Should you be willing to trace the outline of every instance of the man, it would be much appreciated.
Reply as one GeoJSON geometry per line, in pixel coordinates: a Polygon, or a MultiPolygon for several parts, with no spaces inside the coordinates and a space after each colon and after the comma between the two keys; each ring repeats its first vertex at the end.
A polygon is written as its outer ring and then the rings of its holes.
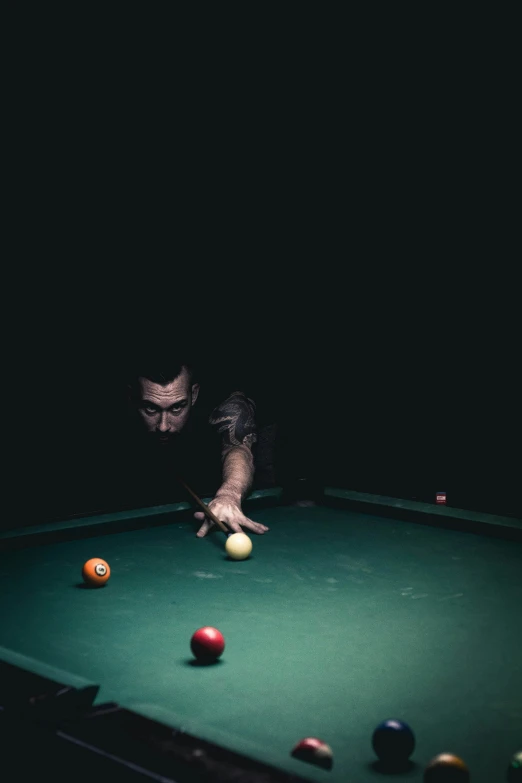
{"type": "MultiPolygon", "coordinates": [[[[210,467],[210,474],[221,467],[217,489],[209,507],[219,520],[223,520],[232,531],[240,533],[241,529],[263,535],[269,528],[246,517],[242,510],[242,502],[251,487],[254,474],[253,447],[257,440],[254,403],[239,390],[230,394],[208,414],[203,406],[199,416],[197,405],[201,390],[193,365],[186,357],[175,357],[166,353],[159,361],[151,356],[135,370],[129,388],[130,411],[141,433],[142,456],[158,477],[160,473],[166,481],[174,484],[178,474],[198,492],[198,474],[210,467]]],[[[197,537],[204,537],[215,525],[201,510],[194,515],[202,523],[197,533],[197,537]]]]}

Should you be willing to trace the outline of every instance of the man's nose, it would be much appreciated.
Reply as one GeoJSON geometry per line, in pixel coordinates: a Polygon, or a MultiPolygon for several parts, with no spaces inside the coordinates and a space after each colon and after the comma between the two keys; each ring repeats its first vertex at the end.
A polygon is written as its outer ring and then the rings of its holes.
{"type": "Polygon", "coordinates": [[[166,412],[162,412],[159,424],[158,431],[164,433],[169,431],[168,417],[166,412]]]}

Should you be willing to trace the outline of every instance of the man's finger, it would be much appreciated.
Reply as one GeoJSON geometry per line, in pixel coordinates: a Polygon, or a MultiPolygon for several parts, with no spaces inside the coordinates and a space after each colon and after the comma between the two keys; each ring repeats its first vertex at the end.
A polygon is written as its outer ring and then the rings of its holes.
{"type": "Polygon", "coordinates": [[[211,527],[212,527],[213,523],[211,520],[206,519],[203,524],[200,528],[197,533],[197,537],[203,537],[207,534],[211,527]]]}
{"type": "Polygon", "coordinates": [[[259,523],[257,523],[250,519],[246,517],[242,523],[243,527],[245,527],[250,530],[256,533],[261,535],[270,530],[268,527],[259,523]]]}
{"type": "Polygon", "coordinates": [[[194,516],[197,520],[201,520],[205,519],[205,513],[201,511],[199,511],[194,513],[194,516]]]}

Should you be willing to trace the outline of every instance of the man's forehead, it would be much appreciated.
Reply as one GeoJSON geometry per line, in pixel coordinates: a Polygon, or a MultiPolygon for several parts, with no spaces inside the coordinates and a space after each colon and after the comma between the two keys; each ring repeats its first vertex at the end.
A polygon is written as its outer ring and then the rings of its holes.
{"type": "Polygon", "coordinates": [[[161,401],[164,405],[169,402],[174,402],[186,396],[189,390],[189,374],[183,371],[176,379],[164,385],[152,381],[146,378],[139,378],[139,385],[142,398],[161,401]]]}

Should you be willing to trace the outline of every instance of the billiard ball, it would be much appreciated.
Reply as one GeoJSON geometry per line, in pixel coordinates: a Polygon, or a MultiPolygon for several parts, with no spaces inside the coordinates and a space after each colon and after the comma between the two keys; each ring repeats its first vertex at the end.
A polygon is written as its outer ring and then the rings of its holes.
{"type": "Polygon", "coordinates": [[[510,762],[508,769],[507,775],[507,779],[508,783],[520,783],[522,780],[522,750],[513,755],[510,762]]]}
{"type": "Polygon", "coordinates": [[[406,764],[415,747],[415,737],[410,727],[405,722],[393,719],[389,719],[379,724],[375,730],[372,737],[372,746],[381,763],[388,766],[400,766],[406,764]]]}
{"type": "Polygon", "coordinates": [[[99,587],[105,584],[108,580],[110,576],[110,568],[107,562],[100,558],[92,558],[83,565],[82,572],[82,576],[85,582],[90,586],[99,587]]]}
{"type": "Polygon", "coordinates": [[[293,757],[307,763],[313,764],[325,769],[332,769],[333,763],[333,752],[331,747],[326,743],[316,738],[309,737],[300,740],[290,753],[293,757]]]}
{"type": "Polygon", "coordinates": [[[196,659],[202,662],[211,662],[220,657],[224,650],[225,646],[224,638],[220,631],[215,628],[206,626],[199,629],[194,633],[191,639],[191,650],[196,659]]]}
{"type": "Polygon", "coordinates": [[[252,550],[252,543],[249,537],[243,533],[235,533],[230,535],[227,539],[225,547],[227,553],[230,558],[234,560],[243,560],[249,557],[252,550]]]}
{"type": "Polygon", "coordinates": [[[469,783],[470,777],[468,768],[462,759],[453,754],[447,753],[442,753],[433,758],[426,767],[424,774],[424,783],[469,783]]]}

